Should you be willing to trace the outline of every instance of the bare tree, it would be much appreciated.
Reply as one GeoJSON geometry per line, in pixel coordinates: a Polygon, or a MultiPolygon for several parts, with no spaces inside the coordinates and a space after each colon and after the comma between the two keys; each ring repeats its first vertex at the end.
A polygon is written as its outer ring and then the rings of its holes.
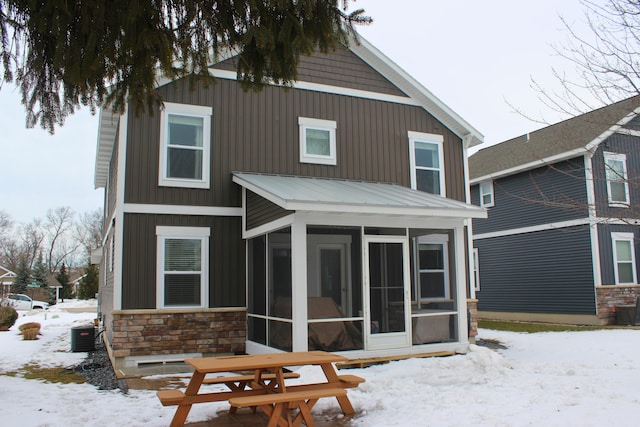
{"type": "Polygon", "coordinates": [[[48,210],[46,218],[46,226],[48,238],[48,264],[49,272],[54,273],[58,268],[69,256],[75,252],[80,245],[76,242],[71,242],[67,239],[67,235],[74,225],[75,212],[69,207],[59,207],[57,208],[48,210]]]}
{"type": "Polygon", "coordinates": [[[1,237],[7,234],[9,230],[13,225],[13,221],[11,217],[6,211],[2,210],[0,210],[0,237],[1,237]]]}
{"type": "Polygon", "coordinates": [[[8,262],[5,255],[9,248],[8,248],[12,241],[8,236],[11,229],[13,225],[13,222],[9,214],[5,210],[0,210],[0,264],[7,266],[8,262]]]}
{"type": "MultiPolygon", "coordinates": [[[[554,46],[556,53],[574,67],[579,77],[569,77],[562,71],[555,68],[551,72],[560,82],[561,91],[550,91],[532,78],[532,86],[537,93],[540,100],[548,107],[566,116],[575,116],[632,96],[640,94],[640,0],[607,0],[603,2],[594,0],[581,0],[584,10],[584,21],[585,27],[566,17],[559,17],[568,35],[567,41],[554,46]]],[[[545,121],[533,119],[538,122],[545,121]]]]}
{"type": "Polygon", "coordinates": [[[87,259],[90,255],[92,250],[101,246],[102,242],[103,220],[103,214],[101,209],[97,209],[92,211],[81,214],[78,220],[78,225],[75,230],[75,240],[77,240],[85,252],[85,256],[87,259]]]}
{"type": "Polygon", "coordinates": [[[19,231],[19,237],[21,241],[21,250],[24,255],[28,267],[32,268],[35,260],[38,254],[41,250],[46,236],[41,218],[34,218],[32,222],[22,226],[19,231]]]}

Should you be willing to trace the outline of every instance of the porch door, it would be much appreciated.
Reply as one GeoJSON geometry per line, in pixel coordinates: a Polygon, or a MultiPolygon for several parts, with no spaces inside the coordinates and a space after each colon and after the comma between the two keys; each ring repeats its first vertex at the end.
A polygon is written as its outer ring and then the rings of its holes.
{"type": "Polygon", "coordinates": [[[406,237],[388,236],[365,236],[365,263],[365,341],[367,350],[410,347],[409,323],[410,319],[410,295],[409,256],[408,241],[406,237]]]}
{"type": "Polygon", "coordinates": [[[351,240],[350,236],[330,235],[308,235],[307,240],[309,248],[307,261],[308,275],[308,297],[330,297],[341,310],[344,316],[351,317],[351,298],[350,261],[350,250],[351,240]]]}

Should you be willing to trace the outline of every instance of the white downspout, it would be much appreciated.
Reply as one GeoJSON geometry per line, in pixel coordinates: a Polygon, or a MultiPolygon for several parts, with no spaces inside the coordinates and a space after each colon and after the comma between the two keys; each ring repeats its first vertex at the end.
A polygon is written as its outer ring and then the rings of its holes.
{"type": "MultiPolygon", "coordinates": [[[[474,270],[473,265],[474,261],[473,252],[473,246],[472,219],[465,220],[468,245],[467,252],[467,256],[469,269],[468,273],[469,281],[469,295],[470,299],[476,299],[476,294],[475,277],[473,273],[474,270]]],[[[466,203],[471,204],[471,198],[469,180],[468,149],[472,140],[472,135],[466,134],[463,140],[463,165],[465,193],[466,203]]]]}

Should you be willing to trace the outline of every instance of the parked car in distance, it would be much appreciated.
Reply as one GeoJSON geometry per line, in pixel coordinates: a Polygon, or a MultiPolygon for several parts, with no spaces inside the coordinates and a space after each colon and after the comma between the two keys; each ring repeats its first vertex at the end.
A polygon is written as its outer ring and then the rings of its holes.
{"type": "Polygon", "coordinates": [[[45,310],[49,308],[49,303],[32,299],[32,298],[27,295],[21,294],[10,294],[2,300],[2,305],[10,306],[17,310],[22,310],[43,309],[45,310]]]}

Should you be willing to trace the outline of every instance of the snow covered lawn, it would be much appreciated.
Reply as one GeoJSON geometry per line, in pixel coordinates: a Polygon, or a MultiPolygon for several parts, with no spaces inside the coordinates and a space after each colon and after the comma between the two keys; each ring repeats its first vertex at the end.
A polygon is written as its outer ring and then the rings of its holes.
{"type": "MultiPolygon", "coordinates": [[[[480,338],[497,339],[509,348],[495,351],[473,345],[467,355],[439,358],[406,360],[350,371],[367,379],[358,389],[348,391],[358,415],[351,421],[353,426],[379,427],[388,426],[579,426],[634,425],[640,417],[640,330],[613,330],[524,334],[480,329],[480,338]]],[[[88,384],[52,384],[2,374],[16,371],[25,364],[67,367],[81,362],[87,353],[70,353],[70,328],[90,324],[96,313],[67,313],[63,307],[81,305],[73,301],[52,307],[47,313],[24,312],[9,332],[0,332],[0,425],[25,427],[38,426],[168,426],[176,408],[161,406],[153,391],[131,389],[127,395],[117,391],[100,391],[88,384]],[[36,341],[22,341],[17,327],[28,320],[42,323],[41,338],[36,341]]],[[[203,421],[215,417],[217,411],[227,409],[227,403],[194,405],[187,422],[203,421]]],[[[313,410],[336,415],[339,411],[334,400],[324,399],[313,410]]],[[[310,381],[323,375],[313,368],[302,368],[301,378],[310,381]]]]}

